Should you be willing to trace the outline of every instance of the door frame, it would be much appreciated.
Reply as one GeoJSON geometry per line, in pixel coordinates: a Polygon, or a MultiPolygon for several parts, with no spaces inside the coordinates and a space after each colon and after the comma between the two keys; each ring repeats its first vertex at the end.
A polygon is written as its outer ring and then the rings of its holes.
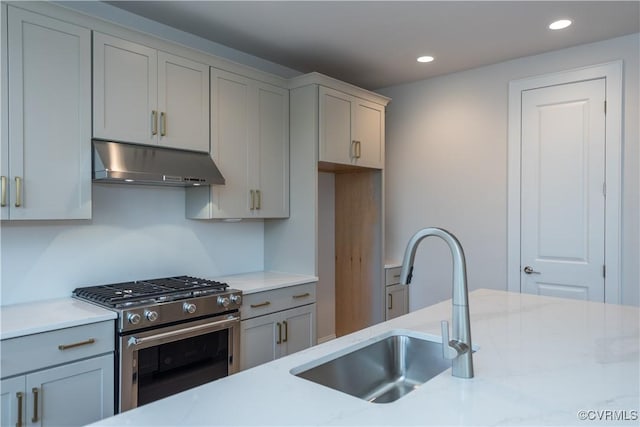
{"type": "Polygon", "coordinates": [[[623,63],[622,60],[516,80],[509,81],[508,114],[508,160],[507,245],[507,291],[521,292],[521,167],[521,136],[522,124],[521,109],[522,91],[601,78],[605,78],[606,104],[605,127],[605,177],[606,187],[605,210],[605,302],[621,304],[621,171],[622,157],[621,149],[622,135],[622,75],[623,63]]]}

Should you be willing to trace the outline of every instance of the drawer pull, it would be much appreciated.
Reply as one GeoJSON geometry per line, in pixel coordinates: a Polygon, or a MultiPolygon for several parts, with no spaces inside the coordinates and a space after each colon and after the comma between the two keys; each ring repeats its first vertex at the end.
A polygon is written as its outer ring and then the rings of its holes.
{"type": "Polygon", "coordinates": [[[264,307],[270,305],[270,301],[266,301],[258,304],[251,304],[250,306],[251,308],[255,308],[264,307]]]}
{"type": "Polygon", "coordinates": [[[62,351],[65,350],[81,346],[93,344],[95,343],[95,339],[93,338],[88,339],[88,340],[70,344],[62,344],[58,346],[58,349],[62,351]]]}
{"type": "Polygon", "coordinates": [[[16,394],[18,406],[17,415],[17,420],[16,427],[22,427],[23,425],[23,400],[24,394],[21,392],[17,392],[16,394]]]}
{"type": "Polygon", "coordinates": [[[310,293],[307,292],[302,294],[297,295],[293,295],[292,298],[295,299],[299,299],[304,298],[310,296],[310,293]]]}
{"type": "Polygon", "coordinates": [[[395,275],[393,275],[393,278],[400,278],[401,275],[399,274],[395,275]]]}
{"type": "Polygon", "coordinates": [[[33,398],[34,396],[33,405],[33,413],[32,422],[35,423],[39,421],[38,418],[38,395],[39,391],[38,388],[32,388],[33,398]]]}

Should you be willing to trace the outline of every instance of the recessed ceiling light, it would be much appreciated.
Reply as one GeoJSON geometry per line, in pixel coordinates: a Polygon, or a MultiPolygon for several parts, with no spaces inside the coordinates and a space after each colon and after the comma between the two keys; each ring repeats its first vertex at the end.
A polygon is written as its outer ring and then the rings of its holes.
{"type": "Polygon", "coordinates": [[[563,29],[569,27],[572,23],[572,21],[567,19],[562,19],[551,23],[549,26],[549,29],[554,30],[558,30],[563,29]]]}
{"type": "Polygon", "coordinates": [[[426,63],[431,62],[434,60],[434,57],[430,56],[421,56],[417,58],[417,61],[422,63],[426,63]]]}

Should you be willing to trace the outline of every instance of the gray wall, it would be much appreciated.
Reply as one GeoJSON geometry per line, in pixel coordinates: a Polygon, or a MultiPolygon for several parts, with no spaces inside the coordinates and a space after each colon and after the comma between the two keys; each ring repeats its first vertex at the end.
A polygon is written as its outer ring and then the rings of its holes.
{"type": "Polygon", "coordinates": [[[2,221],[1,240],[0,304],[4,305],[51,298],[68,297],[75,287],[184,274],[207,277],[263,270],[263,222],[245,222],[233,223],[185,220],[185,192],[183,188],[170,188],[93,184],[93,219],[88,221],[2,221]]]}
{"type": "MultiPolygon", "coordinates": [[[[639,209],[640,187],[639,111],[638,102],[640,33],[591,44],[584,45],[383,89],[377,91],[392,98],[387,110],[386,134],[386,256],[388,260],[400,260],[409,237],[418,229],[427,226],[439,226],[449,229],[461,240],[467,256],[470,289],[489,288],[506,290],[507,224],[507,139],[508,83],[512,80],[622,59],[624,63],[622,239],[622,301],[626,304],[639,305],[640,226],[639,209]]],[[[428,238],[421,246],[416,257],[415,279],[410,290],[412,310],[451,297],[451,256],[443,242],[428,238]]]]}

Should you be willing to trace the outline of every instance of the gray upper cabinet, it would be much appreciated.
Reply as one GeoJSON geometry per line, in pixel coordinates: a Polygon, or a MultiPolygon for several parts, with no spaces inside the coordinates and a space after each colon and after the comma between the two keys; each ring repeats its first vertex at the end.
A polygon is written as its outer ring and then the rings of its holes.
{"type": "Polygon", "coordinates": [[[91,219],[91,154],[89,141],[91,136],[91,35],[88,29],[14,7],[8,6],[6,12],[7,25],[3,29],[3,40],[3,55],[8,68],[2,68],[3,88],[8,95],[3,120],[8,131],[1,138],[0,188],[1,219],[23,220],[34,219],[91,219]]]}
{"type": "Polygon", "coordinates": [[[226,185],[207,188],[187,188],[187,217],[197,219],[258,218],[286,218],[289,214],[289,95],[288,90],[240,75],[213,68],[211,72],[211,154],[226,181],[226,185]]]}
{"type": "Polygon", "coordinates": [[[319,86],[319,119],[320,123],[319,134],[319,161],[329,163],[364,167],[378,169],[384,169],[384,122],[385,106],[327,87],[319,86]]]}
{"type": "Polygon", "coordinates": [[[94,71],[93,90],[93,134],[96,138],[209,152],[209,67],[204,64],[105,34],[94,32],[93,67],[94,71]]]}

